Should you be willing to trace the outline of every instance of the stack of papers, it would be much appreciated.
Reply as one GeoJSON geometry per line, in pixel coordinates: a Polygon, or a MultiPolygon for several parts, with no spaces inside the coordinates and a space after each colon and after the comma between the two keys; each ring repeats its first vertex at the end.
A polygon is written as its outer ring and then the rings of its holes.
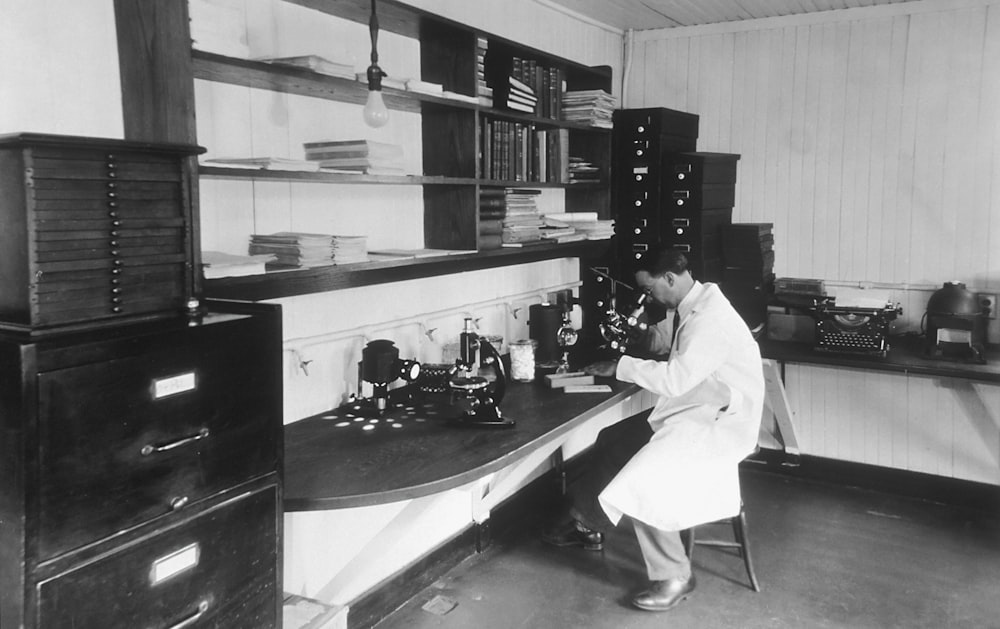
{"type": "Polygon", "coordinates": [[[442,95],[443,91],[443,85],[441,84],[428,82],[415,79],[409,79],[405,81],[406,90],[410,91],[433,95],[442,95]]]}
{"type": "Polygon", "coordinates": [[[334,264],[345,264],[368,261],[367,241],[367,237],[362,235],[355,236],[339,235],[332,235],[332,259],[334,264]]]}
{"type": "Polygon", "coordinates": [[[250,255],[271,254],[275,256],[275,265],[287,267],[314,267],[334,264],[333,257],[332,235],[296,232],[279,232],[273,234],[265,235],[255,234],[251,236],[249,251],[250,255]]]}
{"type": "Polygon", "coordinates": [[[276,157],[250,157],[246,158],[213,158],[204,160],[204,164],[233,168],[257,169],[270,170],[316,172],[320,170],[320,164],[311,161],[276,157]]]}
{"type": "Polygon", "coordinates": [[[331,61],[315,54],[298,56],[262,59],[273,64],[293,66],[310,70],[324,75],[333,76],[350,79],[354,79],[355,73],[353,65],[331,61]]]}
{"type": "Polygon", "coordinates": [[[614,234],[614,220],[602,220],[598,218],[597,212],[568,212],[570,213],[548,214],[544,216],[545,222],[565,223],[573,227],[575,231],[582,234],[589,240],[601,240],[611,238],[614,234]]]}
{"type": "Polygon", "coordinates": [[[612,128],[612,113],[617,107],[617,99],[606,91],[598,89],[596,90],[570,91],[565,92],[562,97],[562,112],[564,120],[576,122],[599,128],[612,128]]]}
{"type": "Polygon", "coordinates": [[[306,159],[318,163],[319,168],[370,174],[405,174],[402,166],[403,150],[402,145],[366,140],[332,140],[328,141],[309,142],[304,144],[306,159]]]}
{"type": "Polygon", "coordinates": [[[230,254],[214,251],[203,251],[201,255],[204,277],[210,279],[225,277],[235,277],[264,274],[266,270],[266,264],[275,261],[274,255],[257,255],[247,256],[230,254]]]}

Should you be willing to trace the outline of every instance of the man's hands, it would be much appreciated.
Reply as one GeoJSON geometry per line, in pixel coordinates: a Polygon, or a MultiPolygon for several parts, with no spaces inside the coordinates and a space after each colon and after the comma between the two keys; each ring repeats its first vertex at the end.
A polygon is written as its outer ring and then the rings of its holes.
{"type": "Polygon", "coordinates": [[[606,377],[611,377],[615,376],[618,362],[618,358],[613,360],[598,361],[584,367],[583,372],[590,375],[606,377]]]}

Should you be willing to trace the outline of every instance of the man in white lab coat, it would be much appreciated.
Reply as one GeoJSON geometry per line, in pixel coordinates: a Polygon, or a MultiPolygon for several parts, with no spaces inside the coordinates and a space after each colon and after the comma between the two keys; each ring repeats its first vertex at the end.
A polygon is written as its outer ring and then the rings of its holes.
{"type": "Polygon", "coordinates": [[[545,532],[542,538],[550,544],[598,550],[604,545],[601,530],[617,524],[625,515],[633,522],[651,585],[633,598],[633,604],[643,610],[666,611],[691,594],[696,584],[679,532],[696,525],[738,515],[741,503],[737,464],[756,448],[764,395],[764,386],[759,349],[747,326],[715,284],[698,282],[690,274],[684,254],[666,249],[643,257],[636,267],[635,281],[651,298],[668,309],[668,316],[656,326],[651,326],[643,340],[647,350],[670,353],[654,361],[625,356],[616,362],[594,365],[593,372],[637,384],[659,396],[652,412],[627,419],[602,431],[595,448],[599,461],[570,489],[570,520],[545,532]],[[679,315],[675,332],[672,310],[679,315]]]}

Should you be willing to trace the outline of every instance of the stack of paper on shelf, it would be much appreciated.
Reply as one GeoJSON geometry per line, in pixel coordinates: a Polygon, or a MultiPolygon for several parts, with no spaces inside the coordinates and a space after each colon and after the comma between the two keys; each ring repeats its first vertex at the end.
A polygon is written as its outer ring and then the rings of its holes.
{"type": "Polygon", "coordinates": [[[418,79],[407,79],[405,82],[405,86],[408,91],[423,93],[433,95],[441,95],[443,92],[443,86],[442,84],[423,81],[418,79]]]}
{"type": "Polygon", "coordinates": [[[598,240],[611,238],[614,234],[614,220],[603,220],[598,218],[597,212],[567,212],[569,213],[548,214],[544,217],[546,221],[555,221],[570,225],[579,233],[583,233],[588,240],[598,240]]]}
{"type": "Polygon", "coordinates": [[[316,172],[320,170],[319,163],[310,161],[276,157],[250,157],[246,158],[212,158],[204,160],[204,164],[223,167],[288,171],[297,171],[316,172]]]}
{"type": "Polygon", "coordinates": [[[603,90],[598,89],[594,90],[568,91],[562,95],[562,116],[564,120],[576,122],[590,126],[602,128],[612,128],[612,113],[617,107],[617,98],[603,90]]]}
{"type": "Polygon", "coordinates": [[[368,261],[367,241],[367,237],[362,235],[332,235],[332,257],[334,264],[345,264],[368,261]]]}
{"type": "Polygon", "coordinates": [[[402,167],[403,149],[400,145],[361,139],[363,140],[335,140],[304,143],[305,156],[307,160],[317,162],[320,168],[369,174],[405,174],[402,167]]]}
{"type": "Polygon", "coordinates": [[[333,265],[333,256],[332,235],[300,232],[279,232],[267,235],[252,234],[248,252],[252,255],[265,254],[273,254],[276,259],[274,265],[288,267],[311,267],[333,265]]]}
{"type": "Polygon", "coordinates": [[[570,224],[566,222],[553,219],[547,215],[542,215],[543,224],[540,230],[540,235],[542,239],[556,243],[560,243],[578,241],[587,239],[586,234],[577,230],[570,224]]]}
{"type": "Polygon", "coordinates": [[[266,264],[275,261],[275,256],[269,254],[265,255],[237,255],[214,251],[203,251],[201,256],[204,278],[209,279],[228,277],[234,277],[264,274],[266,270],[266,264]]]}
{"type": "Polygon", "coordinates": [[[349,79],[355,78],[355,73],[353,65],[329,60],[318,55],[302,55],[297,56],[261,59],[273,64],[293,66],[310,70],[321,74],[349,79]]]}

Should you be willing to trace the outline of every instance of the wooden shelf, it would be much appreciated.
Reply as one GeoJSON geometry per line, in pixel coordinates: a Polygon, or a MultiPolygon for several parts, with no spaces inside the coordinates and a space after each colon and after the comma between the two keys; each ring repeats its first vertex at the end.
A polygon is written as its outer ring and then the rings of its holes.
{"type": "Polygon", "coordinates": [[[212,279],[204,280],[205,297],[249,301],[259,301],[371,285],[520,264],[563,257],[586,257],[599,256],[611,246],[611,240],[596,240],[550,245],[539,245],[517,248],[503,248],[471,253],[418,258],[406,258],[396,261],[369,262],[346,265],[276,271],[261,275],[212,279]]]}
{"type": "MultiPolygon", "coordinates": [[[[368,95],[367,84],[355,80],[321,74],[307,69],[233,57],[192,49],[194,78],[228,84],[364,105],[368,95]]],[[[491,116],[509,120],[533,123],[540,128],[561,128],[610,135],[611,130],[570,121],[551,119],[504,109],[497,109],[462,100],[385,87],[382,91],[385,104],[391,110],[420,113],[427,107],[453,108],[460,110],[478,111],[491,116]]]]}
{"type": "Polygon", "coordinates": [[[546,182],[522,181],[511,181],[438,176],[397,175],[375,175],[317,172],[307,171],[292,171],[199,165],[199,176],[209,178],[269,180],[280,180],[336,184],[427,185],[453,186],[458,185],[478,185],[490,187],[517,188],[568,188],[579,189],[594,188],[601,189],[606,183],[569,184],[546,182]]]}

